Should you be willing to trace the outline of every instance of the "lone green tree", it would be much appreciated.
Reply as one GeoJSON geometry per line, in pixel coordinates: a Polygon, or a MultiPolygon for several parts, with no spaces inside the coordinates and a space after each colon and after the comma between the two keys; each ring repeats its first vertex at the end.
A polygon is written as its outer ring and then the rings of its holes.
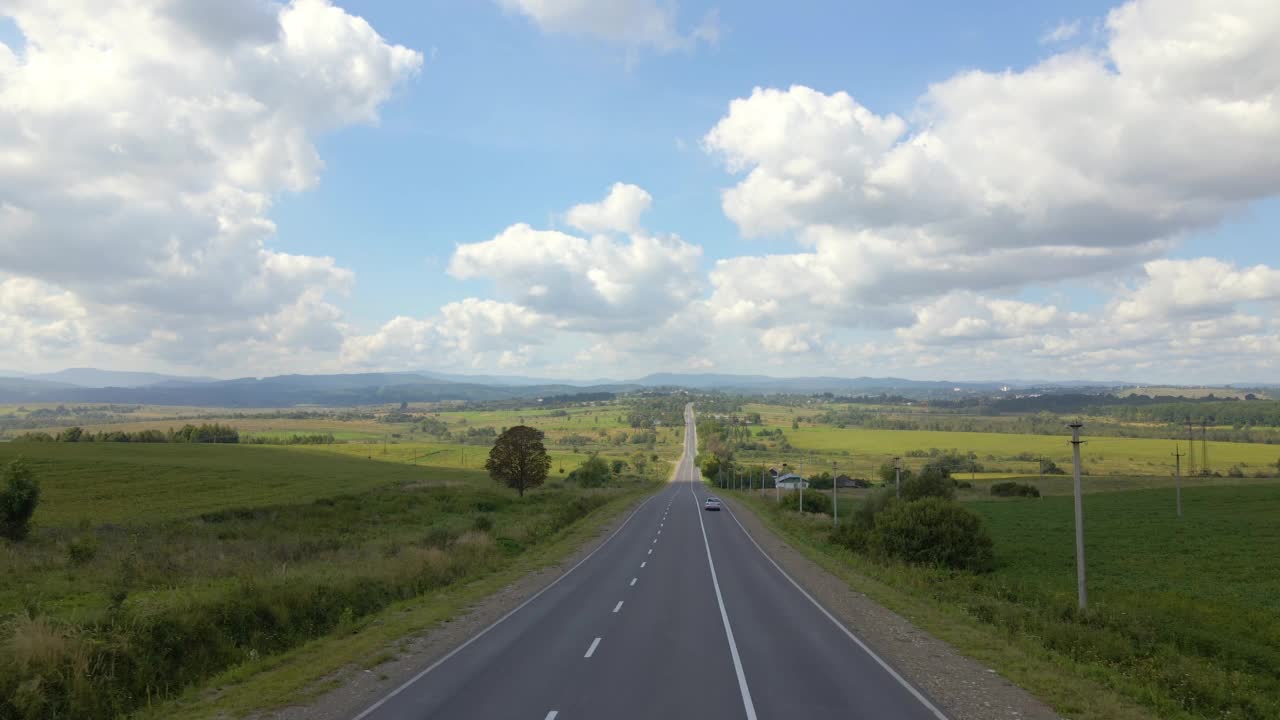
{"type": "Polygon", "coordinates": [[[20,541],[26,538],[30,530],[30,521],[39,502],[40,488],[29,466],[19,459],[10,462],[0,473],[4,487],[0,491],[0,535],[14,541],[20,541]]]}
{"type": "Polygon", "coordinates": [[[508,429],[498,436],[485,464],[486,469],[494,480],[518,491],[521,498],[526,490],[543,485],[552,462],[543,443],[544,433],[529,426],[518,425],[508,429]]]}

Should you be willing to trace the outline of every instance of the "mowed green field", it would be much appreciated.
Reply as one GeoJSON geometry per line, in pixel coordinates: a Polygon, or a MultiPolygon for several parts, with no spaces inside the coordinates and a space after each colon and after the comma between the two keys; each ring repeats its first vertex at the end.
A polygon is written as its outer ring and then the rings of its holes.
{"type": "MultiPolygon", "coordinates": [[[[488,446],[447,443],[402,441],[384,444],[379,442],[365,443],[338,443],[327,445],[309,445],[288,446],[291,451],[317,456],[337,456],[346,458],[369,459],[392,463],[475,470],[482,470],[489,451],[488,446]]],[[[566,474],[579,466],[590,454],[549,450],[548,454],[552,460],[551,472],[553,477],[559,474],[559,469],[564,468],[566,474]]],[[[606,447],[604,454],[626,457],[627,447],[622,447],[618,453],[613,453],[606,447]]]]}
{"type": "Polygon", "coordinates": [[[42,501],[33,520],[39,525],[60,526],[87,521],[94,524],[137,521],[152,522],[189,517],[221,509],[307,503],[323,497],[364,492],[380,486],[406,482],[479,481],[484,473],[476,471],[429,469],[398,463],[377,461],[331,453],[323,455],[298,451],[295,447],[195,444],[68,443],[0,443],[0,464],[19,457],[30,463],[42,485],[42,501]]]}
{"type": "Polygon", "coordinates": [[[1084,498],[1085,551],[1090,613],[1082,617],[1072,612],[1076,598],[1073,504],[1069,496],[1006,502],[985,501],[965,503],[985,518],[995,541],[997,570],[977,583],[953,589],[953,601],[1005,631],[1023,633],[1039,639],[1049,649],[1087,667],[1102,668],[1110,684],[1151,707],[1161,718],[1179,713],[1202,718],[1280,718],[1280,552],[1280,483],[1188,488],[1183,491],[1184,518],[1176,517],[1173,493],[1167,489],[1101,493],[1084,498]]]}
{"type": "MultiPolygon", "coordinates": [[[[1086,497],[1084,505],[1089,586],[1095,602],[1146,602],[1158,596],[1188,599],[1219,612],[1243,614],[1265,608],[1275,617],[1274,630],[1280,631],[1280,535],[1280,482],[1230,487],[1188,487],[1183,490],[1183,518],[1177,519],[1173,490],[1163,489],[1102,493],[1086,497]]],[[[1073,502],[1069,495],[1017,501],[974,501],[965,504],[985,518],[993,534],[998,565],[995,577],[1026,583],[1063,598],[1075,598],[1075,568],[1073,502]]]]}

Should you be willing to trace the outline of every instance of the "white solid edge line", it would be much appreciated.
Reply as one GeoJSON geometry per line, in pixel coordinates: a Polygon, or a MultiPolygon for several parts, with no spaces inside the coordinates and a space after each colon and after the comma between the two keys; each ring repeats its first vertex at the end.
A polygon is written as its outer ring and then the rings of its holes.
{"type": "Polygon", "coordinates": [[[596,637],[591,644],[584,655],[584,658],[591,658],[599,645],[601,641],[602,637],[596,637]]]}
{"type": "MultiPolygon", "coordinates": [[[[741,694],[747,720],[756,720],[756,714],[732,631],[719,585],[702,516],[700,511],[698,515],[703,536],[709,567],[722,620],[729,646],[741,694]]],[[[697,507],[699,500],[691,485],[690,489],[692,498],[697,507]]]]}
{"type": "Polygon", "coordinates": [[[625,602],[620,600],[621,601],[618,601],[614,608],[612,612],[614,613],[618,613],[625,602]]]}
{"type": "Polygon", "coordinates": [[[940,720],[949,720],[946,715],[916,688],[835,617],[789,575],[774,560],[745,529],[731,509],[730,515],[745,535],[762,555],[774,566],[776,570],[829,620],[835,625],[851,640],[866,653],[940,720]]]}
{"type": "Polygon", "coordinates": [[[357,715],[351,720],[362,720],[384,704],[477,640],[548,591],[562,580],[581,566],[609,543],[654,496],[645,499],[608,538],[561,575],[516,607],[411,678],[357,715]]]}

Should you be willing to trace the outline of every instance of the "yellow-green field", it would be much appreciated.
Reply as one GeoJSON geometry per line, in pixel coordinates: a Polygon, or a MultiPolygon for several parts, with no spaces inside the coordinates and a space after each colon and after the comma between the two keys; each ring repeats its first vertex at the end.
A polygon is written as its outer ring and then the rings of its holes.
{"type": "MultiPolygon", "coordinates": [[[[831,470],[833,461],[840,472],[871,478],[879,467],[900,456],[906,469],[926,464],[928,457],[907,457],[911,451],[956,451],[962,454],[973,453],[981,469],[973,479],[1001,479],[1039,475],[1041,457],[1069,473],[1072,459],[1069,430],[1064,426],[1062,435],[879,429],[854,427],[840,428],[808,421],[828,406],[792,407],[761,404],[744,405],[743,413],[759,412],[763,425],[752,427],[753,434],[761,429],[782,430],[790,449],[771,444],[771,450],[741,452],[745,462],[775,465],[785,462],[794,468],[831,470]],[[798,418],[806,418],[795,429],[792,422],[798,418]]],[[[1184,474],[1188,469],[1187,441],[1089,435],[1089,423],[1083,429],[1082,470],[1091,476],[1173,476],[1175,447],[1182,449],[1184,474]]],[[[1210,441],[1207,445],[1210,470],[1225,476],[1235,466],[1246,478],[1279,475],[1280,445],[1210,441]]],[[[1202,466],[1203,443],[1195,442],[1197,470],[1202,466]]],[[[970,473],[961,473],[961,479],[971,479],[970,473]]]]}
{"type": "MultiPolygon", "coordinates": [[[[784,429],[792,445],[799,450],[814,450],[829,453],[850,453],[855,469],[876,467],[896,455],[904,455],[910,450],[956,449],[963,453],[974,452],[984,466],[1012,467],[1012,472],[1037,473],[1037,463],[1012,461],[1004,458],[1026,452],[1051,460],[1062,466],[1068,466],[1071,459],[1070,436],[1020,435],[1015,434],[884,430],[806,426],[796,430],[784,429]]],[[[1138,438],[1100,437],[1089,439],[1086,428],[1082,450],[1082,465],[1091,474],[1173,474],[1175,441],[1138,438]]],[[[1235,464],[1249,470],[1275,471],[1280,455],[1280,446],[1242,443],[1208,442],[1211,466],[1224,471],[1235,464]]],[[[926,461],[919,458],[904,458],[908,464],[926,461]]],[[[1180,446],[1186,452],[1186,442],[1180,446]]]]}

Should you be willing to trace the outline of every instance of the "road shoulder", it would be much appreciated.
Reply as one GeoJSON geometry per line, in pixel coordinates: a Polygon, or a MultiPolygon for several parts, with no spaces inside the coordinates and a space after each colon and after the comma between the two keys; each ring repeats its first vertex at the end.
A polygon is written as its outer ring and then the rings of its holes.
{"type": "Polygon", "coordinates": [[[834,575],[794,548],[769,528],[746,504],[727,497],[726,502],[745,530],[774,561],[837,619],[869,646],[906,679],[930,697],[954,720],[993,720],[999,718],[1054,720],[1060,717],[1048,705],[980,663],[962,655],[949,645],[914,626],[910,621],[878,604],[847,581],[834,575]]]}

